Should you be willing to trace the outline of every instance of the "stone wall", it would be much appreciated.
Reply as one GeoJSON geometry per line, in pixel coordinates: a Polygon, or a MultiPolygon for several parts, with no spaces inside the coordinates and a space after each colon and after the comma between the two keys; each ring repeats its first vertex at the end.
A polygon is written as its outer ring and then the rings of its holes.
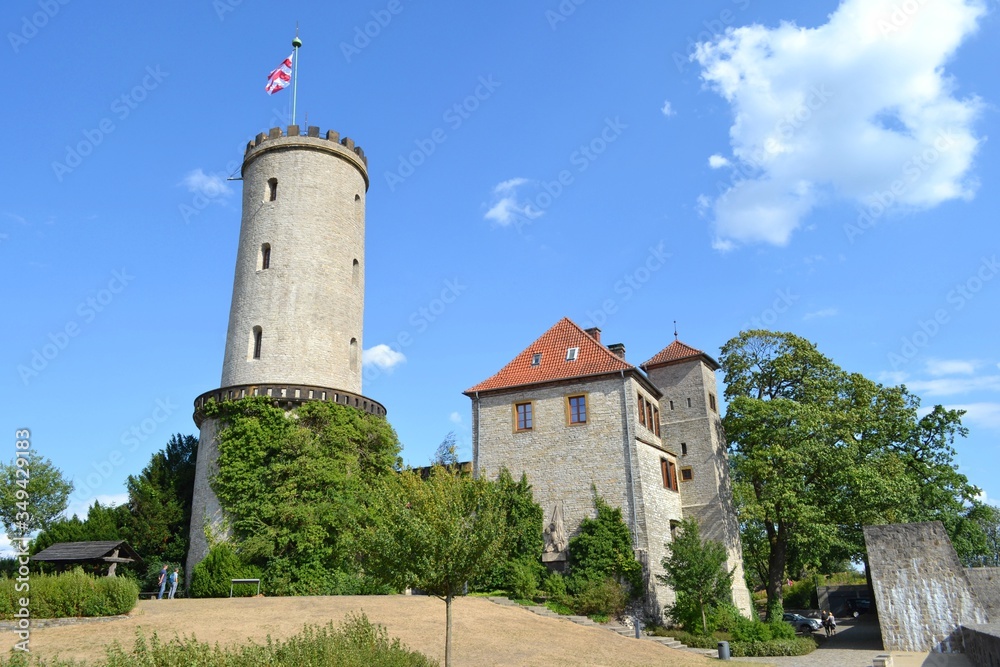
{"type": "Polygon", "coordinates": [[[703,538],[720,542],[727,548],[727,568],[734,571],[732,598],[734,603],[747,617],[752,613],[751,597],[745,582],[741,544],[729,473],[727,446],[718,409],[718,392],[714,371],[699,358],[649,369],[649,378],[662,393],[660,408],[664,446],[677,454],[679,468],[691,468],[691,480],[681,482],[680,489],[684,517],[698,520],[703,538]]]}
{"type": "Polygon", "coordinates": [[[991,567],[966,568],[966,575],[977,597],[984,608],[991,623],[1000,623],[1000,568],[991,567]]]}
{"type": "Polygon", "coordinates": [[[976,597],[942,524],[938,522],[864,526],[864,532],[874,587],[884,648],[889,651],[944,652],[962,652],[963,644],[960,625],[987,623],[987,615],[976,597]]]}
{"type": "Polygon", "coordinates": [[[359,154],[341,144],[314,137],[278,136],[249,149],[244,160],[242,217],[221,386],[267,383],[295,383],[340,389],[358,394],[362,392],[361,354],[363,347],[364,274],[366,171],[359,154]],[[254,327],[261,328],[260,358],[253,358],[254,327]],[[262,268],[262,245],[269,244],[269,268],[262,268]],[[275,196],[272,202],[269,181],[276,178],[275,196]]]}
{"type": "Polygon", "coordinates": [[[477,474],[495,478],[503,466],[517,479],[523,472],[531,483],[535,501],[541,505],[546,523],[558,504],[562,509],[565,529],[570,537],[575,536],[583,519],[596,517],[593,489],[608,503],[621,508],[626,523],[633,527],[634,545],[647,570],[648,613],[662,615],[664,605],[674,602],[673,592],[656,580],[670,535],[671,524],[682,519],[679,494],[663,487],[660,458],[677,459],[663,449],[654,433],[637,424],[635,401],[641,385],[632,378],[615,376],[524,388],[485,395],[473,401],[474,459],[477,474]],[[586,393],[589,419],[585,425],[567,425],[566,397],[586,393]],[[516,431],[514,404],[532,402],[533,428],[529,431],[516,431]]]}
{"type": "Polygon", "coordinates": [[[196,463],[189,542],[184,579],[185,590],[189,589],[194,567],[206,557],[209,548],[206,532],[206,526],[215,534],[222,534],[223,512],[217,497],[210,487],[210,480],[217,472],[219,422],[215,419],[204,419],[201,423],[196,463]]]}
{"type": "Polygon", "coordinates": [[[963,634],[965,646],[965,651],[971,663],[979,667],[1000,667],[1000,624],[993,623],[989,624],[963,625],[963,634]]]}

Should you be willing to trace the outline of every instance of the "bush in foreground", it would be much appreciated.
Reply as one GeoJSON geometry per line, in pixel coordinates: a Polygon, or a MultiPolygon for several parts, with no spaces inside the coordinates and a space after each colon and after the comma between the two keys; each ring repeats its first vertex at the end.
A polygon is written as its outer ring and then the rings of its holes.
{"type": "Polygon", "coordinates": [[[138,600],[139,588],[133,579],[122,577],[95,577],[88,575],[79,567],[73,570],[55,575],[31,574],[29,591],[16,591],[17,580],[9,579],[0,581],[0,618],[11,620],[20,608],[20,598],[29,597],[29,609],[32,618],[90,617],[126,614],[134,608],[138,600]]]}
{"type": "MultiPolygon", "coordinates": [[[[326,626],[306,626],[301,633],[282,641],[272,641],[269,636],[263,645],[253,644],[223,649],[217,645],[212,647],[193,638],[176,639],[163,643],[155,633],[149,641],[139,632],[131,651],[127,651],[116,643],[108,648],[104,661],[93,667],[162,667],[188,665],[208,667],[326,667],[331,664],[340,667],[430,667],[439,663],[404,647],[398,639],[390,639],[384,627],[373,625],[364,614],[357,616],[348,616],[339,629],[329,622],[326,626]]],[[[30,660],[22,654],[6,659],[0,658],[0,667],[71,667],[75,663],[58,660],[49,662],[38,659],[30,660]]]]}

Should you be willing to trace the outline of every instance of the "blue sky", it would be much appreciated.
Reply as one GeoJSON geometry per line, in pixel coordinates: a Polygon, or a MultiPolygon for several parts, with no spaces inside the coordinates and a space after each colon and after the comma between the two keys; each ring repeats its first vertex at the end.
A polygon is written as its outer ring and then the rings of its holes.
{"type": "Polygon", "coordinates": [[[300,26],[299,120],[355,138],[369,156],[364,392],[386,405],[409,464],[425,465],[449,430],[457,433],[463,458],[470,456],[470,403],[460,392],[492,374],[563,316],[603,330],[603,341],[625,343],[629,360],[640,364],[670,342],[676,319],[682,340],[711,354],[742,329],[757,326],[803,335],[844,368],[887,383],[905,382],[925,403],[968,408],[969,437],[958,444],[959,467],[994,501],[999,497],[1000,353],[997,348],[1000,243],[996,225],[1000,163],[996,146],[1000,21],[993,0],[790,2],[724,0],[696,3],[511,2],[453,7],[403,0],[338,3],[217,0],[174,4],[37,0],[6,3],[0,11],[7,85],[0,234],[7,329],[0,359],[3,426],[12,458],[15,428],[31,428],[33,445],[77,483],[72,509],[82,510],[93,498],[121,502],[127,475],[137,473],[174,432],[193,433],[192,399],[219,385],[240,218],[240,187],[224,178],[237,171],[247,139],[290,118],[291,91],[265,95],[265,76],[288,55],[297,19],[300,26]]]}

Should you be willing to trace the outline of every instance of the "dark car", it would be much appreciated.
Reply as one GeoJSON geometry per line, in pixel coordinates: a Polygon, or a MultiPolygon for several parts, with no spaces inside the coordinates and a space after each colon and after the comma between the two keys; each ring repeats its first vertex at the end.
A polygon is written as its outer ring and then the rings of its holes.
{"type": "Polygon", "coordinates": [[[821,623],[818,619],[808,618],[798,614],[792,613],[783,613],[783,621],[787,622],[793,625],[797,632],[801,632],[810,633],[821,628],[821,623]]]}
{"type": "Polygon", "coordinates": [[[847,609],[852,615],[856,617],[861,614],[870,611],[871,607],[871,601],[868,599],[853,599],[847,600],[847,609]]]}

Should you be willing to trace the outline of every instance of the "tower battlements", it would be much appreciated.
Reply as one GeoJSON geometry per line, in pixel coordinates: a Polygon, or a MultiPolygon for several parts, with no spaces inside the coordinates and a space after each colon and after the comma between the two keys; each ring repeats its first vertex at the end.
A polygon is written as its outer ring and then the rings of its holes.
{"type": "Polygon", "coordinates": [[[368,161],[363,149],[347,136],[341,138],[338,132],[329,129],[322,137],[319,126],[308,126],[303,134],[299,125],[289,125],[284,131],[279,127],[270,128],[267,133],[260,133],[246,145],[243,168],[245,171],[247,164],[259,154],[274,149],[285,148],[291,146],[302,148],[315,147],[354,161],[364,177],[367,189],[369,182],[367,171],[368,161]]]}

